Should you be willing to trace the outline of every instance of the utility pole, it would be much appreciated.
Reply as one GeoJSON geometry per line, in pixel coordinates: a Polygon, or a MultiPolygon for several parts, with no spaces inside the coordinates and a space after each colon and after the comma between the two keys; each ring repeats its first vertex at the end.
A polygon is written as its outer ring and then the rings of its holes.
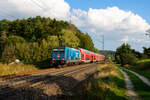
{"type": "Polygon", "coordinates": [[[100,37],[102,37],[102,41],[100,41],[102,45],[102,51],[104,55],[104,34],[100,37]]]}
{"type": "Polygon", "coordinates": [[[102,41],[103,51],[104,53],[104,33],[102,36],[102,41]]]}

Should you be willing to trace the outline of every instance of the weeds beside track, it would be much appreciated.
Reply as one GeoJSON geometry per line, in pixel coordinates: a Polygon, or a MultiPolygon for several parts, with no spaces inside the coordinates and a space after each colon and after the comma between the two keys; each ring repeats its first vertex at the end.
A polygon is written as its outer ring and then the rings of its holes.
{"type": "Polygon", "coordinates": [[[99,65],[98,69],[97,67],[97,72],[93,77],[87,84],[86,89],[84,89],[84,91],[75,97],[75,99],[82,100],[84,99],[89,100],[126,100],[125,91],[126,91],[125,86],[124,78],[121,72],[117,69],[115,65],[110,63],[111,64],[99,65]]]}

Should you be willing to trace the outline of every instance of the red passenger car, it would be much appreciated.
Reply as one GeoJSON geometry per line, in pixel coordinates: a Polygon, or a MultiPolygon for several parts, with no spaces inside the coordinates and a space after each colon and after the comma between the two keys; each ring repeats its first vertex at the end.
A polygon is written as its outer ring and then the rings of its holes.
{"type": "Polygon", "coordinates": [[[104,56],[99,54],[97,54],[93,52],[80,48],[77,49],[80,50],[81,55],[81,59],[83,63],[97,62],[103,61],[104,60],[104,56]]]}
{"type": "Polygon", "coordinates": [[[81,59],[83,63],[88,63],[92,61],[92,57],[93,53],[87,50],[81,48],[77,48],[80,50],[81,55],[81,59]]]}

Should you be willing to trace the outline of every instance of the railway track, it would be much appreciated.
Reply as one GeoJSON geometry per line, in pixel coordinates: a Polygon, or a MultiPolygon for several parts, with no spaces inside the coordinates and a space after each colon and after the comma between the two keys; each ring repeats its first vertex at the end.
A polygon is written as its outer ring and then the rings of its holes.
{"type": "Polygon", "coordinates": [[[0,82],[0,90],[8,86],[13,86],[26,83],[31,81],[34,80],[43,78],[47,76],[49,76],[58,75],[66,72],[66,73],[70,71],[71,72],[73,70],[78,70],[78,67],[80,70],[80,68],[88,66],[90,64],[86,65],[83,65],[71,68],[68,67],[68,68],[62,70],[56,71],[45,72],[38,74],[29,75],[21,77],[18,77],[7,80],[3,82],[0,82]]]}
{"type": "MultiPolygon", "coordinates": [[[[63,80],[64,80],[65,77],[63,76],[70,76],[91,68],[96,66],[96,64],[90,65],[92,64],[87,64],[89,65],[83,65],[76,67],[71,68],[67,68],[63,70],[59,71],[46,72],[46,73],[39,74],[26,76],[12,79],[13,80],[8,80],[4,82],[1,82],[0,89],[0,99],[4,99],[5,97],[9,97],[13,96],[18,92],[18,88],[23,88],[21,89],[28,88],[32,88],[39,87],[37,88],[42,88],[46,85],[44,83],[47,81],[51,81],[51,82],[55,80],[55,81],[60,79],[63,80]]],[[[66,88],[66,90],[70,90],[70,88],[66,88]]]]}

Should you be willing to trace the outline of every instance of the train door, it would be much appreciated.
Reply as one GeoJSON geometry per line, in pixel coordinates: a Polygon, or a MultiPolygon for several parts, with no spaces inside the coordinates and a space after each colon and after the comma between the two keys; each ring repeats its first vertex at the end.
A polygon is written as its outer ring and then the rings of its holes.
{"type": "Polygon", "coordinates": [[[67,49],[67,53],[66,56],[67,60],[70,60],[70,54],[69,49],[67,49]]]}

